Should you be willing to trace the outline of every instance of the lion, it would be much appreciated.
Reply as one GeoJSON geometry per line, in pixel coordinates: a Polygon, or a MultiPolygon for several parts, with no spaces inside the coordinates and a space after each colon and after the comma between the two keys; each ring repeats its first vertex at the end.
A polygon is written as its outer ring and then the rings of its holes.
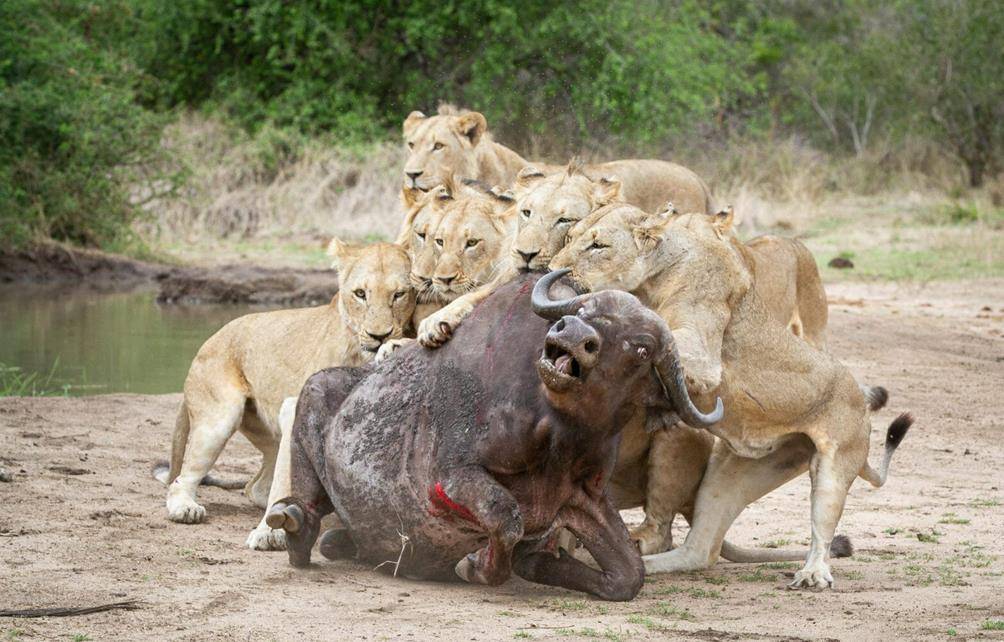
{"type": "Polygon", "coordinates": [[[193,361],[184,385],[184,396],[175,427],[170,465],[155,471],[156,477],[169,485],[166,502],[169,520],[185,523],[199,523],[206,517],[205,508],[196,502],[196,490],[235,431],[240,431],[263,455],[263,463],[257,475],[245,486],[245,493],[259,506],[265,509],[273,476],[280,434],[277,417],[284,398],[297,395],[305,379],[325,367],[361,365],[371,360],[380,346],[388,341],[401,338],[409,327],[415,306],[415,294],[409,282],[410,262],[404,248],[387,242],[358,247],[335,240],[331,246],[340,282],[339,292],[327,306],[247,314],[227,324],[203,344],[193,361]]]}
{"type": "Polygon", "coordinates": [[[713,564],[722,550],[724,535],[733,521],[748,504],[809,469],[812,483],[811,544],[803,568],[796,573],[790,587],[832,587],[833,579],[828,560],[849,485],[859,476],[878,488],[886,483],[891,457],[914,420],[906,413],[888,427],[884,460],[877,471],[868,464],[870,410],[886,401],[884,388],[860,388],[848,370],[827,352],[796,336],[783,318],[779,319],[762,296],[755,269],[754,250],[738,240],[733,231],[733,212],[729,209],[713,215],[662,213],[652,216],[625,205],[611,205],[576,226],[566,247],[551,262],[552,269],[569,271],[578,286],[591,290],[614,288],[632,292],[664,318],[672,329],[682,364],[680,375],[699,408],[708,408],[717,397],[724,403],[725,417],[707,430],[717,438],[694,501],[692,527],[682,547],[644,558],[648,573],[700,570],[713,564]]]}
{"type": "MultiPolygon", "coordinates": [[[[456,109],[448,105],[441,105],[436,116],[427,116],[419,111],[412,111],[403,122],[403,133],[408,155],[404,168],[404,188],[428,191],[450,176],[473,178],[506,190],[513,185],[519,172],[531,163],[516,152],[494,140],[488,130],[487,120],[482,113],[456,109]]],[[[691,211],[712,211],[710,189],[696,173],[682,166],[667,161],[643,159],[628,159],[583,166],[582,171],[595,178],[615,176],[621,181],[626,199],[651,212],[668,199],[691,211]]],[[[554,173],[563,171],[563,166],[533,163],[542,172],[554,173]]]]}

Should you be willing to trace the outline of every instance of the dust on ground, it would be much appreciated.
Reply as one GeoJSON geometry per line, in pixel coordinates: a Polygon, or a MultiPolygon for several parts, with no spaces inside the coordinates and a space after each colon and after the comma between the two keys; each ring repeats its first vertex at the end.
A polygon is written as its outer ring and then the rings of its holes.
{"type": "MultiPolygon", "coordinates": [[[[858,550],[853,558],[833,561],[836,588],[825,593],[784,589],[797,564],[744,565],[722,562],[705,573],[650,577],[638,598],[628,603],[606,603],[578,593],[513,580],[498,588],[392,579],[357,563],[320,561],[306,571],[289,567],[284,553],[251,552],[243,541],[261,515],[242,494],[208,487],[199,491],[210,518],[199,526],[174,524],[164,518],[164,488],[148,476],[151,461],[166,454],[180,396],[117,395],[62,399],[0,399],[0,462],[14,477],[0,486],[0,608],[83,606],[137,598],[142,608],[64,618],[0,619],[0,637],[11,639],[290,639],[691,639],[724,640],[1003,638],[1004,632],[983,630],[984,622],[1004,620],[1004,472],[1004,279],[975,282],[910,285],[843,283],[827,287],[831,298],[830,348],[865,382],[889,387],[890,405],[873,418],[872,459],[877,460],[886,425],[901,411],[912,410],[918,421],[896,456],[889,484],[876,492],[859,480],[852,489],[839,531],[851,536],[858,550]]],[[[808,481],[805,476],[752,505],[729,532],[733,542],[756,546],[807,545],[809,533],[808,481]]],[[[257,468],[257,454],[242,438],[235,438],[216,469],[226,475],[247,477],[257,468]]],[[[681,522],[675,535],[680,542],[686,531],[681,522]]]]}

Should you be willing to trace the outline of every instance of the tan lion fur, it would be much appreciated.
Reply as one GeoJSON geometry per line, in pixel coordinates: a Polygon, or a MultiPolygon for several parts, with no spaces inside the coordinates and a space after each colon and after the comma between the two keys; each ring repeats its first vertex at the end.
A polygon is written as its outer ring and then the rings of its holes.
{"type": "Polygon", "coordinates": [[[731,210],[714,215],[700,214],[649,216],[622,206],[615,206],[574,228],[570,242],[552,262],[552,269],[571,268],[574,280],[588,289],[616,288],[631,291],[666,320],[674,334],[690,394],[700,408],[710,409],[718,396],[725,404],[725,417],[708,430],[718,438],[695,500],[692,528],[682,548],[645,558],[648,573],[705,568],[717,559],[728,527],[745,506],[808,469],[812,478],[812,540],[804,568],[796,573],[792,586],[832,586],[828,552],[850,483],[859,475],[877,486],[885,481],[891,449],[879,474],[867,464],[871,423],[865,396],[846,368],[828,354],[796,336],[762,298],[754,269],[754,252],[733,235],[731,210]]]}
{"type": "Polygon", "coordinates": [[[359,365],[371,359],[382,342],[402,337],[411,323],[415,302],[409,279],[410,263],[404,248],[384,242],[367,246],[350,246],[335,240],[332,247],[341,287],[330,304],[316,307],[249,314],[232,321],[205,342],[194,359],[184,385],[184,395],[173,439],[167,498],[168,516],[175,521],[194,523],[202,520],[206,510],[195,501],[196,489],[234,432],[239,430],[263,453],[263,465],[245,490],[259,506],[265,507],[279,442],[278,413],[284,397],[295,396],[308,376],[325,367],[359,365]]]}
{"type": "MultiPolygon", "coordinates": [[[[520,171],[531,163],[509,148],[493,140],[485,117],[480,113],[443,106],[438,114],[429,116],[417,111],[410,113],[403,123],[403,135],[409,154],[404,167],[404,188],[409,189],[418,188],[426,191],[439,184],[449,176],[472,178],[503,189],[512,187],[520,171]]],[[[622,183],[625,199],[649,211],[653,210],[667,200],[671,200],[690,211],[712,211],[710,189],[693,171],[672,162],[646,159],[628,159],[583,166],[582,171],[597,180],[603,177],[615,177],[622,183]]],[[[559,165],[532,163],[544,173],[561,173],[565,168],[559,165]]]]}

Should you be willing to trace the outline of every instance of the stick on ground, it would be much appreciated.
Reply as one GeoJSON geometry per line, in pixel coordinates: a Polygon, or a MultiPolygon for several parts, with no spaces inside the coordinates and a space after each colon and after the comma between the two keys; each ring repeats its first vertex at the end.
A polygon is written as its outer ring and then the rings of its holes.
{"type": "Polygon", "coordinates": [[[14,610],[0,610],[0,617],[21,617],[26,618],[74,616],[119,609],[130,610],[140,608],[137,600],[124,601],[88,607],[60,607],[14,610]]]}

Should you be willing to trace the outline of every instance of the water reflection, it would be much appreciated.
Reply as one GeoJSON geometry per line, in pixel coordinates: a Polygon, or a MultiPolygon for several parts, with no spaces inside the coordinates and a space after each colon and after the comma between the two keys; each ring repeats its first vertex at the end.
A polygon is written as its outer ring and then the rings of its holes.
{"type": "Polygon", "coordinates": [[[227,322],[247,312],[266,308],[234,305],[161,306],[154,302],[155,291],[102,292],[76,287],[7,285],[0,287],[0,363],[21,367],[26,372],[48,373],[58,358],[58,365],[51,387],[69,384],[69,394],[94,394],[115,392],[154,393],[179,392],[193,356],[204,341],[227,322]]]}

